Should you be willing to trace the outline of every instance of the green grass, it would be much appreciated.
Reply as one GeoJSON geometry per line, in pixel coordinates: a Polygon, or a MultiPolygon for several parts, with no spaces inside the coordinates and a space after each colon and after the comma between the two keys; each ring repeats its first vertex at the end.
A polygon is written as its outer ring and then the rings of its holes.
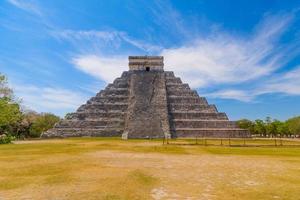
{"type": "MultiPolygon", "coordinates": [[[[283,141],[294,146],[277,147],[270,145],[272,140],[249,140],[245,142],[263,145],[262,147],[228,147],[224,140],[224,146],[216,146],[219,141],[215,140],[207,140],[209,146],[195,145],[195,140],[187,139],[171,140],[169,145],[162,145],[162,140],[129,140],[125,141],[118,138],[70,138],[66,139],[43,140],[32,141],[15,144],[0,145],[0,199],[90,199],[151,199],[155,197],[163,199],[184,199],[188,197],[199,199],[296,199],[300,196],[300,165],[300,148],[295,141],[283,141]]],[[[239,145],[241,141],[230,141],[239,145]]]]}

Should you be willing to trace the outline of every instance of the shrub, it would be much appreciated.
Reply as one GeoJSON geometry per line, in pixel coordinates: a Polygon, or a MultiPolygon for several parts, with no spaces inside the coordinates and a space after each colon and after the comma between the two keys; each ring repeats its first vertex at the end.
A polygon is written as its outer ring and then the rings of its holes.
{"type": "Polygon", "coordinates": [[[4,135],[0,135],[0,144],[8,144],[12,142],[14,139],[15,141],[15,137],[13,136],[2,134],[4,135]]]}
{"type": "Polygon", "coordinates": [[[29,137],[33,137],[32,138],[36,137],[40,137],[41,133],[42,133],[53,127],[60,119],[60,118],[52,114],[48,113],[42,113],[32,124],[29,130],[29,137]]]}

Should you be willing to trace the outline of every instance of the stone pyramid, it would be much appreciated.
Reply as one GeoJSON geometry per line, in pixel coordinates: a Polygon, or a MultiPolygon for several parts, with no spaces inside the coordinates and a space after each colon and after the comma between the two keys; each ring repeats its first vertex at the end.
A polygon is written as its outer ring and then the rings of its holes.
{"type": "Polygon", "coordinates": [[[156,138],[169,137],[173,138],[182,137],[249,137],[249,131],[238,128],[235,122],[229,121],[226,114],[218,111],[215,105],[209,105],[205,97],[200,97],[195,90],[191,90],[188,84],[182,83],[181,79],[174,76],[174,73],[170,71],[164,71],[163,57],[159,56],[129,56],[129,71],[123,72],[120,78],[117,78],[103,90],[89,100],[84,105],[80,106],[76,112],[71,114],[65,119],[56,124],[55,127],[42,134],[44,138],[55,137],[96,136],[108,136],[121,137],[125,139],[130,138],[156,138]]]}

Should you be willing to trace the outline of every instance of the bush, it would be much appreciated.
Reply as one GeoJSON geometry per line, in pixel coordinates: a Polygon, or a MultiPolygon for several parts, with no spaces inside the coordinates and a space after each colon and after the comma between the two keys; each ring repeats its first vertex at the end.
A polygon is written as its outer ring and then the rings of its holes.
{"type": "Polygon", "coordinates": [[[15,141],[15,137],[8,135],[2,134],[4,135],[0,135],[0,144],[8,144],[12,142],[14,139],[15,141]]]}
{"type": "Polygon", "coordinates": [[[40,137],[41,133],[42,133],[52,128],[55,124],[56,123],[60,120],[60,118],[52,114],[48,113],[42,113],[41,115],[37,117],[37,118],[32,124],[30,127],[29,132],[29,137],[33,138],[36,137],[40,137]]]}

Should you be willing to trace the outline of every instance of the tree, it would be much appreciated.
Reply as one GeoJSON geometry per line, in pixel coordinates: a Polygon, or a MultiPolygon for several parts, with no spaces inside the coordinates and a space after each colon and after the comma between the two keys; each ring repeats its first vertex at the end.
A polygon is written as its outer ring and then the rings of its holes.
{"type": "Polygon", "coordinates": [[[256,121],[255,119],[254,132],[255,134],[260,135],[265,137],[267,132],[266,133],[266,128],[265,124],[263,120],[257,119],[256,121]]]}
{"type": "Polygon", "coordinates": [[[29,137],[39,137],[41,134],[42,133],[53,127],[60,119],[60,118],[50,113],[42,113],[32,124],[29,131],[29,137]]]}
{"type": "Polygon", "coordinates": [[[4,75],[0,73],[0,98],[3,99],[12,100],[13,98],[13,93],[12,89],[8,87],[8,84],[6,76],[4,76],[4,75]]]}
{"type": "Polygon", "coordinates": [[[13,103],[8,101],[4,98],[0,98],[0,132],[4,132],[3,133],[7,132],[11,134],[11,131],[13,131],[13,125],[14,125],[21,121],[22,117],[22,113],[21,112],[20,107],[17,103],[13,103]]]}
{"type": "Polygon", "coordinates": [[[286,123],[288,127],[290,134],[296,135],[300,135],[300,116],[296,117],[294,117],[287,120],[286,123]]]}
{"type": "Polygon", "coordinates": [[[271,117],[267,117],[265,120],[265,125],[266,133],[269,137],[273,137],[277,135],[278,133],[277,129],[278,125],[278,122],[280,121],[276,120],[272,120],[272,118],[271,117]]]}
{"type": "Polygon", "coordinates": [[[254,128],[255,124],[250,120],[246,119],[240,119],[242,120],[238,120],[237,123],[238,127],[240,128],[249,130],[251,134],[254,134],[254,128]]]}
{"type": "Polygon", "coordinates": [[[278,127],[277,125],[278,134],[282,137],[284,137],[290,135],[290,130],[289,132],[288,124],[285,122],[279,122],[278,127]]]}
{"type": "Polygon", "coordinates": [[[14,125],[18,123],[21,119],[22,117],[22,113],[20,107],[20,106],[17,102],[13,100],[13,93],[12,89],[9,88],[7,84],[7,80],[5,76],[1,74],[0,75],[0,134],[6,133],[13,134],[14,129],[14,125]]]}
{"type": "Polygon", "coordinates": [[[21,122],[17,124],[16,129],[15,136],[18,138],[25,138],[30,137],[30,128],[35,121],[40,117],[40,114],[34,111],[28,110],[24,110],[22,114],[22,118],[21,122]]]}

